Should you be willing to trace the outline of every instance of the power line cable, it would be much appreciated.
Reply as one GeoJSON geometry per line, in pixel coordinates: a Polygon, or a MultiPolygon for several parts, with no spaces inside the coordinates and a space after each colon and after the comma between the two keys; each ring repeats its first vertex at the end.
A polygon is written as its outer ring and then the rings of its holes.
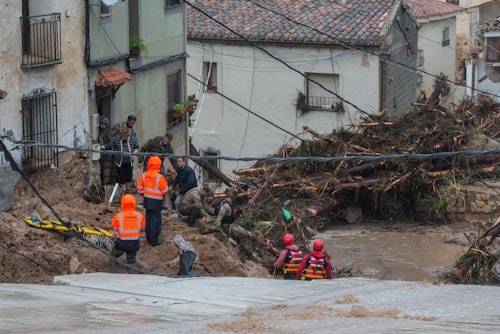
{"type": "MultiPolygon", "coordinates": [[[[302,23],[295,20],[286,15],[279,12],[275,10],[256,3],[254,1],[248,0],[248,1],[256,6],[280,16],[296,24],[312,30],[322,35],[326,36],[335,40],[338,44],[347,48],[371,54],[377,57],[381,58],[382,56],[375,52],[369,50],[365,48],[361,48],[353,44],[340,40],[329,34],[318,29],[302,23]]],[[[411,70],[426,74],[435,78],[439,77],[438,75],[432,74],[420,69],[411,67],[411,66],[402,63],[388,58],[382,58],[386,61],[411,70]]],[[[493,93],[480,90],[476,88],[465,85],[460,85],[449,79],[445,79],[445,81],[476,91],[480,93],[491,95],[500,98],[500,96],[493,93]]],[[[186,3],[188,1],[184,0],[186,3]]]]}
{"type": "MultiPolygon", "coordinates": [[[[355,104],[345,99],[334,92],[328,89],[321,84],[310,78],[278,57],[275,56],[262,47],[259,46],[223,23],[199,8],[193,5],[186,0],[182,0],[187,4],[194,9],[229,31],[256,48],[260,50],[272,58],[285,65],[286,67],[302,76],[307,80],[313,82],[326,91],[334,95],[343,102],[353,107],[360,112],[366,115],[371,119],[393,132],[401,136],[429,153],[433,151],[431,150],[394,128],[382,121],[379,117],[372,115],[356,106],[355,104]]],[[[257,4],[252,1],[248,1],[263,9],[267,10],[285,18],[285,19],[329,37],[339,42],[339,45],[345,46],[345,47],[372,54],[380,58],[378,54],[367,50],[359,48],[351,44],[343,42],[317,29],[301,23],[294,20],[285,15],[261,5],[257,4]]],[[[487,185],[483,180],[455,165],[456,168],[475,178],[485,185],[487,185]]],[[[415,70],[409,66],[396,61],[384,58],[389,61],[407,68],[415,70]]],[[[450,80],[442,78],[444,82],[450,80]]]]}

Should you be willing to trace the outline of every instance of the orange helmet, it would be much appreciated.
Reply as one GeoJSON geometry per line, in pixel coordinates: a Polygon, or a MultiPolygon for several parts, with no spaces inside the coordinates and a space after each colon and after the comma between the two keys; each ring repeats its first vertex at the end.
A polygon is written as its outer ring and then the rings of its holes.
{"type": "Polygon", "coordinates": [[[283,242],[285,246],[288,246],[293,244],[294,240],[294,238],[292,234],[291,234],[288,233],[283,236],[283,242]]]}
{"type": "Polygon", "coordinates": [[[313,250],[320,251],[322,251],[324,247],[324,242],[321,240],[316,240],[313,244],[313,250]]]}

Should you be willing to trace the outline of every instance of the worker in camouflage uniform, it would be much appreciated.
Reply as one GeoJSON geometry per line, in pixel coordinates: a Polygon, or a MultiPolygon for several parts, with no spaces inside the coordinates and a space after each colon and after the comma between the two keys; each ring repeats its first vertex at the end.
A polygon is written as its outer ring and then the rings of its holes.
{"type": "Polygon", "coordinates": [[[235,222],[236,218],[236,211],[234,208],[234,201],[237,196],[237,191],[229,188],[225,191],[225,196],[223,199],[215,201],[214,214],[216,214],[215,220],[206,219],[201,221],[199,226],[201,234],[205,234],[222,231],[229,237],[235,240],[239,245],[240,249],[246,258],[257,261],[259,260],[257,255],[253,251],[251,244],[248,238],[248,232],[242,227],[235,222]]]}
{"type": "Polygon", "coordinates": [[[194,226],[199,218],[203,218],[206,220],[210,220],[210,212],[212,212],[212,208],[206,203],[206,198],[211,196],[212,192],[209,187],[205,185],[202,189],[194,188],[191,189],[185,193],[179,207],[179,211],[183,216],[187,216],[187,222],[190,226],[194,226]]]}
{"type": "MultiPolygon", "coordinates": [[[[174,150],[171,146],[171,142],[173,138],[172,134],[167,133],[163,136],[158,136],[154,138],[150,139],[141,147],[140,152],[145,153],[173,154],[174,154],[174,150]]],[[[147,169],[147,162],[150,156],[139,156],[139,168],[143,168],[144,173],[147,169]]],[[[166,176],[164,164],[165,156],[160,156],[161,162],[161,166],[160,173],[164,176],[166,176]]],[[[168,158],[175,170],[176,167],[176,158],[168,158]]]]}

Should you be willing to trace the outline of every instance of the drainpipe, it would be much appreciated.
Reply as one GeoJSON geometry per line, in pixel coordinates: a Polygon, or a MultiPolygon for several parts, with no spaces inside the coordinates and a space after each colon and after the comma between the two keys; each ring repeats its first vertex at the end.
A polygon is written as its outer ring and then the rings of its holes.
{"type": "Polygon", "coordinates": [[[90,48],[89,40],[90,28],[89,28],[90,8],[90,0],[85,0],[85,43],[84,56],[86,65],[89,65],[90,61],[90,53],[89,46],[90,48]]]}

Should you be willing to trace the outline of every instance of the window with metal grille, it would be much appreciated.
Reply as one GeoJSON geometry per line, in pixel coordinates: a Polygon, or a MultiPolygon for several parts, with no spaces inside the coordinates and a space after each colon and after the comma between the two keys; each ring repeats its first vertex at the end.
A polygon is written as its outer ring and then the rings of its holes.
{"type": "Polygon", "coordinates": [[[445,27],[444,29],[443,27],[442,38],[442,46],[448,46],[450,44],[449,27],[445,27]]]}
{"type": "Polygon", "coordinates": [[[328,92],[325,88],[335,93],[340,92],[340,78],[338,74],[314,73],[306,73],[307,78],[306,82],[307,96],[307,105],[313,110],[333,110],[339,102],[339,99],[335,95],[328,92]]]}
{"type": "Polygon", "coordinates": [[[417,58],[417,66],[420,67],[424,66],[424,50],[420,49],[418,49],[417,58]]]}
{"type": "Polygon", "coordinates": [[[55,90],[49,90],[41,88],[33,91],[27,95],[23,96],[21,101],[22,105],[22,114],[23,140],[30,141],[35,145],[27,145],[23,147],[22,158],[23,169],[25,173],[29,174],[47,169],[51,167],[57,167],[58,163],[57,148],[50,145],[57,145],[58,141],[57,128],[57,96],[55,90]]]}
{"type": "Polygon", "coordinates": [[[207,87],[206,91],[209,92],[216,92],[217,90],[217,63],[211,62],[204,62],[203,65],[203,77],[204,81],[207,85],[207,87]]]}
{"type": "Polygon", "coordinates": [[[25,69],[29,69],[35,67],[58,64],[62,63],[61,48],[61,24],[60,13],[54,13],[52,14],[21,17],[21,25],[22,49],[23,53],[21,67],[25,69]]]}
{"type": "MultiPolygon", "coordinates": [[[[215,149],[216,148],[207,148],[203,150],[201,150],[201,155],[204,156],[208,156],[215,157],[220,156],[220,151],[215,149]]],[[[204,182],[214,183],[218,182],[218,178],[212,173],[204,169],[204,182]]],[[[219,160],[217,159],[209,159],[205,162],[214,166],[214,167],[218,169],[219,167],[219,160]]]]}

